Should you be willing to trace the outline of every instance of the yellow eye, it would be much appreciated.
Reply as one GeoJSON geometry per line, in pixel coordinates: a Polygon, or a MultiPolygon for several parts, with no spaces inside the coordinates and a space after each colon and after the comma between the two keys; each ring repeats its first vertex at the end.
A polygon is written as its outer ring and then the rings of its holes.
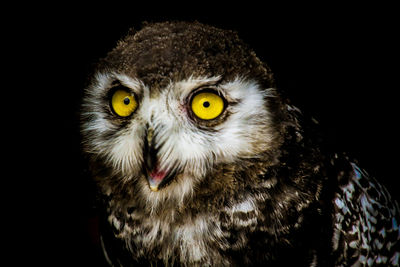
{"type": "Polygon", "coordinates": [[[130,93],[124,90],[118,90],[116,91],[115,91],[111,99],[111,105],[114,112],[118,115],[122,117],[126,117],[130,115],[135,111],[137,107],[137,103],[135,97],[130,93]]]}
{"type": "Polygon", "coordinates": [[[192,99],[191,106],[193,113],[199,118],[205,120],[210,120],[215,118],[219,116],[222,112],[224,108],[224,102],[222,98],[216,94],[215,93],[207,92],[202,92],[198,94],[192,99]]]}

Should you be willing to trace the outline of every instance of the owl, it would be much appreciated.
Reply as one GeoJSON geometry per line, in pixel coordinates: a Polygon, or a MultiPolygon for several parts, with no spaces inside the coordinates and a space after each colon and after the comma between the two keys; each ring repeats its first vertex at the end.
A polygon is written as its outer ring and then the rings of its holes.
{"type": "Polygon", "coordinates": [[[276,87],[271,69],[258,58],[253,50],[239,38],[236,32],[217,28],[197,22],[163,22],[145,24],[140,31],[131,31],[103,58],[99,60],[83,97],[81,117],[82,149],[87,161],[90,174],[96,184],[101,224],[101,243],[106,261],[113,266],[366,266],[399,266],[400,248],[399,209],[384,187],[344,155],[327,151],[316,136],[314,121],[306,118],[276,87]]]}

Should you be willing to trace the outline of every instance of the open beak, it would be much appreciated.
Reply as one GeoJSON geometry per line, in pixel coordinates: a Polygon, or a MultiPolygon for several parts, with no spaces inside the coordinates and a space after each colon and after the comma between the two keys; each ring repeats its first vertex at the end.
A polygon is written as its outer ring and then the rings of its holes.
{"type": "Polygon", "coordinates": [[[145,161],[144,168],[144,172],[147,177],[150,189],[154,192],[156,192],[170,181],[175,175],[177,171],[168,170],[164,170],[160,168],[157,155],[158,151],[155,144],[154,139],[154,130],[152,127],[148,127],[147,131],[147,135],[145,140],[144,151],[144,157],[145,161]]]}
{"type": "Polygon", "coordinates": [[[164,179],[166,175],[166,172],[164,171],[158,170],[158,167],[157,167],[149,173],[147,173],[147,176],[149,184],[150,189],[155,192],[158,191],[160,185],[164,179]]]}
{"type": "Polygon", "coordinates": [[[161,170],[156,164],[156,166],[152,171],[148,172],[147,171],[147,176],[149,184],[150,189],[155,192],[157,191],[165,185],[175,176],[175,172],[171,172],[167,170],[161,170]]]}

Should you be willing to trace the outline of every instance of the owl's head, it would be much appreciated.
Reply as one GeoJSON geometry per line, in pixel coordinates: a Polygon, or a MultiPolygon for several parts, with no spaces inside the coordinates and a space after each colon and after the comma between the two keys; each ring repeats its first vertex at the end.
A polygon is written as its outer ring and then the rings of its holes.
{"type": "Polygon", "coordinates": [[[83,101],[82,126],[84,149],[93,163],[92,171],[102,185],[104,192],[119,190],[134,196],[140,195],[153,206],[169,200],[183,201],[202,188],[230,188],[241,179],[240,173],[257,165],[259,173],[270,164],[280,142],[279,123],[275,116],[279,113],[278,97],[273,89],[273,78],[268,67],[261,62],[250,48],[240,40],[235,32],[223,30],[197,23],[167,22],[146,25],[141,31],[130,33],[99,63],[83,101]]]}

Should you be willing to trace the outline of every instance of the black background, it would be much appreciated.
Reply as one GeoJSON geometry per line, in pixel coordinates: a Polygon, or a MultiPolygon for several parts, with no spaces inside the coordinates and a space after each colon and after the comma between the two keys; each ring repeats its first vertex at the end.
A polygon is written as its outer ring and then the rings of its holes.
{"type": "Polygon", "coordinates": [[[133,1],[129,6],[109,3],[95,3],[91,6],[73,5],[42,6],[21,4],[13,10],[14,16],[2,21],[4,42],[8,47],[2,50],[4,56],[10,59],[3,89],[6,106],[3,115],[10,123],[12,141],[15,145],[9,154],[5,169],[12,171],[8,179],[13,186],[4,186],[3,190],[12,192],[11,197],[6,197],[3,207],[13,207],[4,214],[4,220],[11,225],[4,230],[10,237],[10,245],[16,253],[10,254],[16,263],[24,261],[54,266],[98,266],[101,262],[96,235],[96,222],[91,209],[91,194],[80,155],[78,114],[80,98],[88,75],[97,59],[104,56],[131,27],[139,29],[142,21],[194,20],[237,31],[242,38],[253,47],[259,57],[271,67],[276,77],[278,88],[284,90],[301,110],[319,120],[329,145],[358,159],[360,165],[386,185],[394,197],[400,199],[397,186],[398,108],[397,100],[399,64],[398,17],[393,6],[364,4],[350,6],[345,4],[284,4],[279,7],[271,4],[237,3],[216,4],[211,2],[187,2],[179,5],[152,3],[143,6],[133,1]]]}

